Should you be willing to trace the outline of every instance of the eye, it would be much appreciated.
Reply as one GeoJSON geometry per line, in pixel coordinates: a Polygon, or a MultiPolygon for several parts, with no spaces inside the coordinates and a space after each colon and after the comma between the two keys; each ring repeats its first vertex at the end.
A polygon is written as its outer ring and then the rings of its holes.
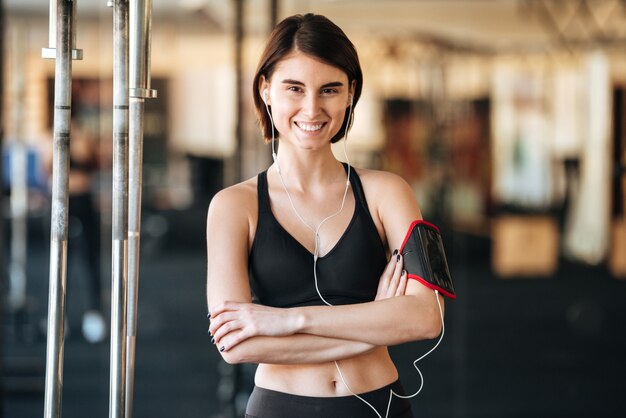
{"type": "Polygon", "coordinates": [[[321,94],[326,95],[331,95],[339,93],[337,92],[339,91],[335,88],[325,88],[321,90],[321,94]]]}
{"type": "Polygon", "coordinates": [[[291,92],[302,92],[302,88],[298,86],[292,85],[287,87],[287,90],[291,92]]]}

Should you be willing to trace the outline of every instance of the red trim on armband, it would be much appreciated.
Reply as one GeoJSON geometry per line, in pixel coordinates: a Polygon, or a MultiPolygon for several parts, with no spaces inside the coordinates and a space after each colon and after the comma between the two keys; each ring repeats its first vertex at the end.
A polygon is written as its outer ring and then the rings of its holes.
{"type": "Polygon", "coordinates": [[[423,220],[416,220],[411,223],[411,224],[404,239],[400,249],[400,253],[403,250],[415,226],[419,224],[424,224],[435,229],[440,232],[439,228],[435,225],[427,221],[423,220]]]}
{"type": "Polygon", "coordinates": [[[436,290],[443,295],[452,299],[456,299],[456,295],[450,293],[440,287],[437,286],[431,283],[419,276],[407,273],[407,277],[414,280],[418,281],[425,286],[433,290],[436,290]]]}

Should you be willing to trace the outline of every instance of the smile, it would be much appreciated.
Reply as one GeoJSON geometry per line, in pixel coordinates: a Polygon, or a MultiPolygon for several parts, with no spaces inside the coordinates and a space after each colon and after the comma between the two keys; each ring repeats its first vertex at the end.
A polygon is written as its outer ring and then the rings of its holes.
{"type": "Polygon", "coordinates": [[[314,132],[319,130],[326,124],[324,123],[310,123],[298,122],[294,122],[301,130],[309,132],[314,132]]]}

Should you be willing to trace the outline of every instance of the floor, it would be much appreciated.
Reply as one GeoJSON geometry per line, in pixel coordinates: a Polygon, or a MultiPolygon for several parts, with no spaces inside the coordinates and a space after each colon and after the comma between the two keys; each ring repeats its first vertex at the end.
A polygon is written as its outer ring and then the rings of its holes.
{"type": "MultiPolygon", "coordinates": [[[[475,237],[455,235],[449,239],[449,257],[459,299],[446,304],[446,334],[439,348],[419,363],[425,382],[423,390],[412,400],[416,417],[499,418],[626,417],[625,377],[626,373],[626,281],[615,280],[603,267],[587,267],[563,260],[555,277],[548,279],[533,278],[503,280],[494,277],[489,268],[489,242],[475,237]]],[[[205,257],[201,238],[185,242],[186,233],[177,228],[160,243],[146,241],[142,249],[134,406],[134,418],[180,417],[229,418],[234,416],[232,404],[244,405],[252,367],[235,368],[222,362],[206,334],[205,257]]],[[[5,316],[2,380],[2,416],[10,418],[43,416],[45,343],[39,324],[47,312],[48,255],[45,239],[32,239],[29,257],[29,304],[27,314],[5,316]]],[[[81,265],[74,260],[70,265],[68,284],[68,313],[70,332],[66,340],[62,416],[66,418],[83,417],[108,417],[109,343],[88,344],[79,332],[86,286],[80,280],[81,265]]],[[[430,349],[435,342],[428,341],[392,348],[406,390],[413,391],[419,387],[419,377],[412,367],[413,360],[430,349]]],[[[184,220],[196,228],[189,227],[188,233],[197,235],[198,225],[203,225],[202,212],[184,220]]]]}

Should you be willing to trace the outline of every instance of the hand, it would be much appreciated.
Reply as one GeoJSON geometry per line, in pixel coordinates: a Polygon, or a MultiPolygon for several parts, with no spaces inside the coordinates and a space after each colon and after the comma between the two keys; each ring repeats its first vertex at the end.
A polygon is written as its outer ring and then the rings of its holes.
{"type": "Polygon", "coordinates": [[[221,351],[229,350],[249,338],[256,336],[280,336],[291,335],[296,332],[297,318],[289,314],[287,309],[274,308],[251,303],[232,302],[226,301],[211,310],[209,333],[213,336],[213,341],[221,351]]]}
{"type": "Polygon", "coordinates": [[[403,258],[396,250],[392,255],[389,262],[380,278],[377,293],[375,300],[381,300],[397,296],[401,296],[405,294],[407,285],[407,276],[406,272],[403,268],[403,258]]]}

